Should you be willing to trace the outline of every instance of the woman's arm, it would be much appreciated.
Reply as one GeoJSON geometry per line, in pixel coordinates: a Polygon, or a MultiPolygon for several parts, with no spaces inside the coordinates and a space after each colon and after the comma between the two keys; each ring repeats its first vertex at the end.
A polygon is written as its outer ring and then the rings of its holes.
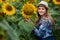
{"type": "Polygon", "coordinates": [[[44,19],[39,27],[39,31],[35,26],[34,30],[36,35],[39,36],[43,35],[44,34],[46,29],[49,25],[49,21],[46,21],[44,19]]]}

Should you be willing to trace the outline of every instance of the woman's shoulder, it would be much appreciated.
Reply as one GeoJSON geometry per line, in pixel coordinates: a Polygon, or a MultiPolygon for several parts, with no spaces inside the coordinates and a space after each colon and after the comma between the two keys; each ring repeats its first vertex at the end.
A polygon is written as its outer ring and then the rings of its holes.
{"type": "Polygon", "coordinates": [[[48,18],[44,18],[46,19],[41,19],[43,23],[50,23],[51,25],[51,20],[48,18]]]}

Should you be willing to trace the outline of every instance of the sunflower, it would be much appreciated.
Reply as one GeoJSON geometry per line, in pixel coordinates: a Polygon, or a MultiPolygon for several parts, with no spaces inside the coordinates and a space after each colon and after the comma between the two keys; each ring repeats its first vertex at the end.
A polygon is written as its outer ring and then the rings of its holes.
{"type": "Polygon", "coordinates": [[[0,16],[4,17],[5,15],[5,14],[2,10],[1,8],[0,11],[0,16]]]}
{"type": "Polygon", "coordinates": [[[0,34],[0,40],[5,40],[4,37],[5,36],[0,34]]]}
{"type": "Polygon", "coordinates": [[[36,2],[36,0],[27,0],[30,2],[36,2]]]}
{"type": "Polygon", "coordinates": [[[23,12],[22,11],[22,16],[25,18],[29,18],[33,15],[27,15],[23,12]]]}
{"type": "Polygon", "coordinates": [[[6,12],[6,15],[11,15],[15,14],[15,9],[11,4],[7,3],[6,3],[2,5],[2,9],[5,14],[6,12]]]}
{"type": "Polygon", "coordinates": [[[16,2],[18,0],[11,0],[12,2],[16,2]]]}
{"type": "Polygon", "coordinates": [[[53,0],[53,3],[56,4],[60,4],[60,0],[53,0]]]}
{"type": "Polygon", "coordinates": [[[26,3],[22,8],[22,13],[24,17],[31,17],[31,15],[36,14],[36,7],[31,3],[26,3]]]}
{"type": "Polygon", "coordinates": [[[6,0],[0,0],[0,3],[8,1],[6,0]]]}
{"type": "Polygon", "coordinates": [[[45,0],[43,1],[49,2],[51,0],[45,0]]]}
{"type": "Polygon", "coordinates": [[[5,13],[4,12],[0,12],[0,16],[4,17],[5,15],[5,13]]]}

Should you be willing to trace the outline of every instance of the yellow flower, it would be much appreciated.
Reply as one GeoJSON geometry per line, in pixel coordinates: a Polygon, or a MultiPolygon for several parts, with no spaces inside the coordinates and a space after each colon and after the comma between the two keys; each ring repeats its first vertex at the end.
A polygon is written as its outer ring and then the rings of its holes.
{"type": "Polygon", "coordinates": [[[6,12],[6,15],[11,15],[15,14],[15,9],[11,4],[7,3],[6,3],[2,5],[2,9],[5,14],[6,12]]]}
{"type": "Polygon", "coordinates": [[[0,16],[4,17],[5,15],[5,13],[4,12],[0,12],[0,16]]]}
{"type": "Polygon", "coordinates": [[[27,0],[30,2],[36,2],[36,0],[27,0]]]}
{"type": "Polygon", "coordinates": [[[6,0],[0,0],[0,3],[8,1],[6,0]]]}
{"type": "Polygon", "coordinates": [[[60,0],[53,0],[53,3],[56,4],[60,4],[60,0]]]}
{"type": "Polygon", "coordinates": [[[27,15],[23,12],[22,11],[22,16],[25,18],[29,18],[33,15],[27,15]]]}
{"type": "Polygon", "coordinates": [[[49,2],[51,0],[45,0],[43,1],[49,2]]]}
{"type": "Polygon", "coordinates": [[[16,2],[18,0],[11,0],[12,2],[16,2]]]}
{"type": "Polygon", "coordinates": [[[0,33],[0,40],[5,40],[4,35],[1,35],[0,33]]]}
{"type": "Polygon", "coordinates": [[[22,8],[23,15],[25,16],[26,15],[28,17],[34,14],[36,14],[36,10],[37,10],[35,6],[31,3],[26,3],[22,8]]]}

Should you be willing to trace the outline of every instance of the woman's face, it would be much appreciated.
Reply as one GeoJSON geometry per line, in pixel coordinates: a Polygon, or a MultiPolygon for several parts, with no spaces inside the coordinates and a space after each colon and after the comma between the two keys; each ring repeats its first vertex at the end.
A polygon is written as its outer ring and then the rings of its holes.
{"type": "Polygon", "coordinates": [[[38,7],[38,12],[40,15],[44,15],[46,12],[46,11],[45,7],[38,7]]]}

